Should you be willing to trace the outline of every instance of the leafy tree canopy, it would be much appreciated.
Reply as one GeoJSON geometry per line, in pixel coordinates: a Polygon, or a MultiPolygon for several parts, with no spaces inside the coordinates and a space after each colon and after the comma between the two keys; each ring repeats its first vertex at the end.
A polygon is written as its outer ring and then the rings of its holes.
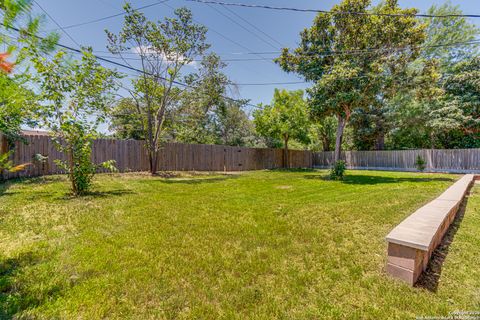
{"type": "Polygon", "coordinates": [[[308,142],[308,135],[310,128],[310,123],[304,98],[303,90],[291,91],[275,89],[274,95],[272,103],[254,112],[254,122],[256,130],[261,136],[272,139],[278,139],[284,142],[285,158],[285,166],[288,166],[288,144],[290,139],[306,143],[308,142]]]}
{"type": "Polygon", "coordinates": [[[318,13],[312,26],[301,33],[301,41],[299,47],[292,51],[285,49],[277,61],[284,70],[296,73],[313,82],[313,86],[309,91],[311,113],[318,116],[333,115],[337,117],[338,123],[335,152],[335,160],[339,159],[344,128],[355,108],[365,108],[374,102],[386,83],[384,77],[392,77],[402,70],[407,63],[416,58],[419,52],[418,46],[422,43],[425,37],[424,31],[427,26],[411,15],[417,13],[416,9],[401,9],[396,0],[388,0],[371,9],[369,0],[345,0],[331,9],[332,13],[318,13]],[[408,14],[400,17],[376,15],[346,15],[339,12],[408,14]]]}

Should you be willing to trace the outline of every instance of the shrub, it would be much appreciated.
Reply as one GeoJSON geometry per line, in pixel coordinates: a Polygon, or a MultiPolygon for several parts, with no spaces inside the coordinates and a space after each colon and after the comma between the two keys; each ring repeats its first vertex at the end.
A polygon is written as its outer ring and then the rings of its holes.
{"type": "Polygon", "coordinates": [[[426,161],[419,155],[418,154],[415,163],[415,165],[418,171],[423,172],[425,170],[426,166],[426,161]]]}
{"type": "Polygon", "coordinates": [[[99,168],[104,168],[113,172],[117,171],[114,160],[110,160],[99,164],[94,164],[91,159],[92,147],[92,142],[95,135],[87,132],[82,123],[73,122],[67,122],[62,125],[62,139],[55,139],[56,144],[58,149],[67,154],[67,161],[55,160],[55,164],[67,172],[72,187],[72,191],[75,196],[89,193],[93,177],[99,168]]]}
{"type": "Polygon", "coordinates": [[[343,180],[345,171],[346,171],[346,162],[342,160],[338,160],[340,161],[335,162],[333,166],[330,171],[330,178],[334,180],[343,180]]]}

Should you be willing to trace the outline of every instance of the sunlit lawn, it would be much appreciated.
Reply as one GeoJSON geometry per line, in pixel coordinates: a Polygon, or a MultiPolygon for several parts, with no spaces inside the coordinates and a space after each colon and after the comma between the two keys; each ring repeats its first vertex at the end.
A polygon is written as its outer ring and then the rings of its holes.
{"type": "Polygon", "coordinates": [[[437,291],[410,287],[387,276],[384,271],[386,245],[384,238],[391,228],[420,206],[442,192],[458,176],[403,173],[350,171],[344,182],[326,181],[324,171],[264,171],[235,175],[183,176],[179,178],[154,178],[144,175],[101,175],[96,178],[95,194],[74,200],[68,196],[68,184],[63,177],[17,181],[0,185],[0,318],[130,319],[361,319],[412,318],[423,315],[445,315],[454,310],[480,310],[480,187],[475,190],[442,268],[437,291]]]}

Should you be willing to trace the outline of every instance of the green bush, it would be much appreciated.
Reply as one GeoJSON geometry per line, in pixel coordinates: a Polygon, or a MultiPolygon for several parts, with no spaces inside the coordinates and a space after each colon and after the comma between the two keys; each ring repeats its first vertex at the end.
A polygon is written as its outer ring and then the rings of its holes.
{"type": "Polygon", "coordinates": [[[113,172],[117,171],[115,164],[115,160],[111,160],[98,164],[94,164],[91,159],[92,147],[92,142],[95,135],[86,131],[85,127],[79,122],[69,121],[62,124],[61,128],[62,139],[55,138],[55,140],[58,149],[67,154],[67,160],[55,160],[55,163],[67,173],[72,186],[72,191],[75,196],[85,194],[90,191],[92,180],[98,169],[103,168],[113,172]]]}
{"type": "Polygon", "coordinates": [[[340,161],[335,162],[333,166],[330,171],[330,178],[333,180],[343,180],[345,171],[346,171],[346,162],[342,160],[338,160],[340,161]]]}
{"type": "Polygon", "coordinates": [[[415,163],[415,165],[418,171],[423,172],[426,168],[426,161],[419,155],[418,154],[415,163]]]}

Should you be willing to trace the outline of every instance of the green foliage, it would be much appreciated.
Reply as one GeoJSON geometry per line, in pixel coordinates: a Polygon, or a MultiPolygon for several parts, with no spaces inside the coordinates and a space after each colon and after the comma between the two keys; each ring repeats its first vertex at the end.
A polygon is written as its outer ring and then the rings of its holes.
{"type": "Polygon", "coordinates": [[[32,119],[38,106],[35,94],[24,85],[25,80],[22,76],[12,77],[0,72],[0,130],[7,138],[11,142],[20,139],[21,125],[26,124],[34,125],[32,119]]]}
{"type": "Polygon", "coordinates": [[[149,21],[143,13],[132,8],[127,2],[124,6],[125,14],[124,23],[121,31],[117,34],[107,31],[110,53],[122,56],[123,52],[133,50],[138,53],[144,73],[133,81],[134,90],[128,90],[135,104],[135,112],[137,117],[132,120],[141,122],[142,135],[146,140],[146,145],[149,155],[151,173],[156,174],[158,161],[158,153],[166,136],[164,130],[170,117],[178,103],[184,88],[179,88],[174,85],[181,79],[184,67],[192,63],[195,58],[202,55],[210,47],[206,42],[206,27],[195,23],[191,11],[186,8],[175,9],[174,17],[167,17],[157,22],[149,21]]]}
{"type": "Polygon", "coordinates": [[[291,91],[275,89],[274,96],[272,103],[260,109],[254,111],[254,119],[255,129],[258,134],[268,140],[279,140],[283,141],[284,153],[284,167],[289,167],[289,161],[288,144],[291,139],[306,144],[309,142],[310,123],[302,90],[291,91]]]}
{"type": "Polygon", "coordinates": [[[30,16],[31,5],[31,1],[23,0],[0,0],[0,43],[11,55],[8,60],[14,64],[13,74],[8,75],[0,71],[0,131],[6,136],[10,143],[16,140],[20,140],[20,130],[22,125],[35,126],[34,115],[38,105],[37,98],[33,90],[30,89],[31,73],[28,67],[30,55],[29,48],[36,47],[39,52],[45,52],[51,50],[58,37],[55,33],[51,33],[46,36],[44,40],[39,40],[36,35],[40,26],[40,22],[39,18],[30,16]],[[9,27],[14,25],[21,30],[21,37],[17,34],[13,34],[9,27]]]}
{"type": "Polygon", "coordinates": [[[245,145],[252,134],[252,127],[244,110],[247,100],[234,101],[226,98],[228,88],[232,83],[223,71],[226,65],[217,54],[211,53],[204,56],[200,64],[198,72],[190,74],[186,77],[186,81],[191,87],[183,92],[178,108],[174,112],[175,119],[173,124],[172,133],[176,141],[190,143],[236,145],[245,145]]]}
{"type": "Polygon", "coordinates": [[[63,122],[60,129],[57,133],[56,140],[55,140],[57,148],[68,155],[68,160],[65,161],[56,159],[54,163],[68,174],[72,187],[72,191],[74,195],[83,195],[89,192],[92,184],[92,180],[98,169],[103,168],[113,172],[117,171],[115,164],[115,160],[111,160],[98,164],[94,164],[91,159],[92,147],[93,139],[96,137],[95,132],[87,132],[82,123],[76,122],[73,120],[63,122]]]}
{"type": "Polygon", "coordinates": [[[346,169],[346,163],[344,160],[340,160],[335,162],[330,170],[329,177],[330,175],[330,179],[335,180],[343,180],[346,169]]]}
{"type": "Polygon", "coordinates": [[[291,91],[275,89],[274,96],[271,105],[267,105],[255,111],[253,115],[254,119],[255,128],[258,134],[266,138],[277,139],[286,142],[290,139],[294,139],[306,143],[308,142],[308,135],[310,124],[307,112],[306,105],[303,95],[303,91],[299,90],[295,91],[291,91]]]}
{"type": "MultiPolygon", "coordinates": [[[[389,149],[418,148],[468,148],[480,146],[480,137],[478,133],[478,111],[477,102],[478,90],[474,88],[478,78],[479,65],[474,62],[478,52],[478,46],[472,45],[438,46],[438,44],[463,42],[477,39],[479,32],[479,28],[465,18],[452,16],[445,18],[432,18],[424,19],[427,23],[426,40],[419,58],[405,68],[406,80],[401,87],[383,101],[387,123],[386,144],[389,149]]],[[[448,2],[440,6],[433,6],[428,10],[428,14],[441,15],[457,15],[462,13],[458,6],[453,6],[448,2]]]]}
{"type": "Polygon", "coordinates": [[[81,61],[65,59],[65,52],[58,52],[53,59],[44,58],[33,50],[33,62],[38,74],[41,92],[40,97],[42,102],[38,117],[41,124],[50,130],[57,149],[67,155],[67,161],[56,161],[57,165],[61,166],[68,174],[72,187],[72,191],[75,196],[87,193],[91,185],[91,180],[96,171],[98,166],[92,163],[91,156],[91,142],[97,135],[97,127],[104,120],[107,108],[112,100],[111,92],[116,88],[114,81],[117,76],[116,72],[102,67],[96,60],[90,50],[84,50],[81,61]]]}
{"type": "Polygon", "coordinates": [[[424,54],[427,59],[438,59],[443,69],[447,71],[458,62],[470,58],[478,53],[478,45],[465,45],[460,44],[453,46],[438,46],[438,44],[461,43],[468,42],[476,39],[480,33],[480,28],[472,21],[464,17],[456,17],[453,15],[462,15],[463,13],[459,5],[453,5],[448,1],[441,5],[433,5],[428,9],[427,14],[444,16],[452,15],[451,17],[435,18],[427,18],[426,21],[428,26],[426,30],[427,35],[424,47],[424,54]]]}
{"type": "MultiPolygon", "coordinates": [[[[471,94],[475,95],[475,90],[469,91],[473,88],[469,87],[467,82],[459,84],[453,84],[450,80],[462,78],[454,75],[442,79],[441,69],[436,59],[431,61],[418,61],[421,65],[421,72],[414,77],[412,87],[400,92],[389,101],[391,126],[396,129],[390,133],[390,148],[419,148],[456,147],[453,143],[449,141],[448,137],[452,132],[463,131],[470,125],[475,126],[475,112],[475,108],[469,110],[466,103],[454,93],[459,85],[471,94]],[[450,87],[445,85],[445,79],[453,85],[450,87]]],[[[476,72],[474,66],[470,71],[476,72]]],[[[471,80],[475,81],[473,73],[471,80]]]]}
{"type": "MultiPolygon", "coordinates": [[[[277,61],[285,71],[297,73],[315,84],[308,91],[310,99],[309,105],[312,115],[319,117],[326,115],[336,116],[338,120],[337,137],[335,149],[335,159],[339,160],[344,129],[355,109],[368,107],[385,91],[390,89],[395,83],[396,76],[403,71],[403,67],[417,56],[419,51],[416,46],[423,42],[425,25],[413,16],[406,16],[401,19],[380,15],[351,15],[318,13],[312,26],[301,33],[301,43],[295,50],[283,49],[283,53],[277,61]],[[370,48],[379,49],[365,54],[356,54],[353,52],[370,48]],[[348,51],[353,54],[329,55],[324,52],[348,51]],[[409,49],[389,54],[391,48],[404,47],[409,49]],[[386,77],[392,81],[385,81],[386,77]]],[[[378,7],[370,8],[370,0],[345,0],[331,8],[332,12],[350,12],[367,13],[372,12],[394,14],[415,14],[417,9],[401,9],[395,0],[384,1],[378,7]]]]}
{"type": "Polygon", "coordinates": [[[335,131],[337,124],[337,120],[333,117],[323,117],[316,120],[311,124],[309,135],[310,144],[309,145],[309,150],[316,151],[331,151],[335,146],[335,131]]]}
{"type": "Polygon", "coordinates": [[[142,124],[144,121],[140,117],[136,111],[136,106],[135,101],[131,98],[121,98],[120,100],[116,101],[112,109],[109,114],[111,120],[109,129],[114,132],[114,137],[121,139],[130,139],[141,140],[145,139],[144,132],[142,128],[142,124]]]}
{"type": "Polygon", "coordinates": [[[445,146],[452,148],[463,148],[480,147],[480,55],[470,59],[459,62],[451,68],[452,72],[446,76],[444,87],[447,97],[447,102],[461,111],[463,116],[461,120],[461,125],[448,132],[443,139],[445,146]]]}
{"type": "Polygon", "coordinates": [[[416,167],[418,171],[423,172],[426,168],[426,161],[420,156],[422,155],[417,155],[415,163],[415,167],[416,167]]]}

